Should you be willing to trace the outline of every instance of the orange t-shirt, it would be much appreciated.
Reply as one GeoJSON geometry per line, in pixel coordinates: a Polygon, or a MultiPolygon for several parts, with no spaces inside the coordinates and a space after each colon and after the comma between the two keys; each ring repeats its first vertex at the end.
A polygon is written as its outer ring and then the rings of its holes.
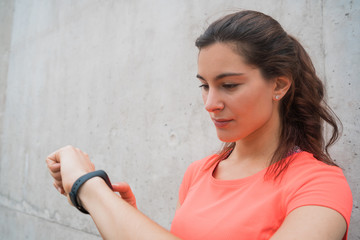
{"type": "Polygon", "coordinates": [[[340,168],[325,164],[317,160],[308,151],[293,154],[293,160],[287,170],[282,176],[281,181],[264,180],[265,169],[249,177],[233,180],[223,180],[215,179],[212,174],[217,164],[208,168],[218,155],[210,156],[191,164],[185,174],[179,193],[179,199],[181,206],[176,212],[170,231],[175,235],[185,240],[196,239],[216,240],[227,239],[269,239],[281,225],[287,215],[296,208],[307,205],[315,205],[327,207],[338,211],[345,219],[349,227],[352,205],[352,195],[348,184],[340,168]]]}

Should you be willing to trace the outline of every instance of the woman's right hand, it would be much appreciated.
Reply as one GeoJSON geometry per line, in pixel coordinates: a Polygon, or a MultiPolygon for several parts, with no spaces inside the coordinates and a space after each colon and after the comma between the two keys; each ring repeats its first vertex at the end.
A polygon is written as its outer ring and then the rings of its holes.
{"type": "Polygon", "coordinates": [[[113,190],[114,192],[118,192],[123,200],[124,200],[131,205],[137,209],[136,200],[136,199],[128,183],[124,182],[120,182],[118,183],[112,184],[113,190]]]}
{"type": "Polygon", "coordinates": [[[94,164],[90,160],[88,155],[79,149],[72,146],[66,146],[54,152],[47,157],[46,162],[51,175],[54,179],[54,187],[62,194],[68,197],[71,190],[73,184],[78,178],[87,173],[91,172],[95,170],[94,164]]]}

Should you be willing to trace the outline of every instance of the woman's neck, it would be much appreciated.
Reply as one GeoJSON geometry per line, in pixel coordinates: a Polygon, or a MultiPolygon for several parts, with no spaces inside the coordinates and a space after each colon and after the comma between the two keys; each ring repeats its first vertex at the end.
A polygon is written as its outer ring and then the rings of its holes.
{"type": "Polygon", "coordinates": [[[253,164],[258,167],[263,166],[268,166],[271,160],[274,153],[278,147],[281,129],[280,119],[278,114],[274,114],[262,127],[258,129],[250,135],[243,139],[237,141],[234,149],[230,155],[229,160],[240,162],[246,162],[251,165],[253,164]]]}

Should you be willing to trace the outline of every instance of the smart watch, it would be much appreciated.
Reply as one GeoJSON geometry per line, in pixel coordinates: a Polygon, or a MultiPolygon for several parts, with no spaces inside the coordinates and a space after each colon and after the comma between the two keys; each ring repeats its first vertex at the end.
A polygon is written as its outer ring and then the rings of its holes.
{"type": "Polygon", "coordinates": [[[111,190],[113,190],[112,187],[110,180],[108,176],[105,171],[101,170],[97,170],[86,174],[77,179],[74,183],[69,194],[70,198],[71,201],[74,206],[75,207],[80,211],[85,214],[89,214],[89,212],[79,203],[77,195],[78,195],[78,192],[82,185],[88,180],[94,177],[100,177],[104,180],[111,190]]]}

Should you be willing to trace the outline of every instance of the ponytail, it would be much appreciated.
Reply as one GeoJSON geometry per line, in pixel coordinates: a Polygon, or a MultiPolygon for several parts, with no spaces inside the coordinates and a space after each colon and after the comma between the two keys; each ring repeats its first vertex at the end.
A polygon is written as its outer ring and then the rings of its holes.
{"type": "Polygon", "coordinates": [[[280,144],[274,154],[271,162],[272,166],[268,169],[268,173],[272,174],[277,178],[288,166],[291,161],[280,161],[287,156],[291,150],[297,147],[304,151],[312,153],[316,159],[330,165],[337,166],[330,156],[328,151],[330,146],[334,144],[339,137],[339,129],[337,123],[342,124],[336,115],[327,104],[324,99],[324,86],[322,82],[316,74],[315,69],[309,56],[305,50],[297,40],[293,36],[288,36],[293,43],[293,47],[295,55],[295,64],[292,73],[292,85],[282,101],[280,107],[280,115],[282,119],[282,131],[280,137],[280,144]],[[330,139],[327,142],[324,137],[324,121],[332,127],[332,131],[330,139]]]}

